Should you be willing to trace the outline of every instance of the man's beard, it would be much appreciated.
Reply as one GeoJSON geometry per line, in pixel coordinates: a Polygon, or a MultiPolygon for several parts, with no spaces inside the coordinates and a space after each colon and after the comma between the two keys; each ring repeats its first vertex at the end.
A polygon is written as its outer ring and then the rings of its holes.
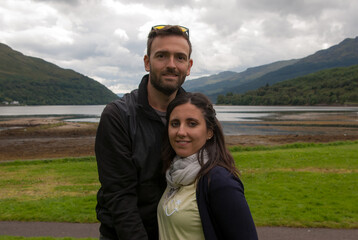
{"type": "Polygon", "coordinates": [[[160,78],[157,78],[155,74],[151,72],[150,73],[150,81],[153,87],[157,90],[168,96],[172,95],[173,93],[179,89],[185,80],[185,76],[178,79],[180,80],[174,85],[165,84],[160,78]]]}

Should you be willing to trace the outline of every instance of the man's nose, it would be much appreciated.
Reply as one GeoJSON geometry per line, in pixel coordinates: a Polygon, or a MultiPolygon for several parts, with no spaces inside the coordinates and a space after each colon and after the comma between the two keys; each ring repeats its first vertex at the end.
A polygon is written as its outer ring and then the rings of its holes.
{"type": "Polygon", "coordinates": [[[170,68],[176,68],[175,60],[174,56],[170,56],[168,60],[167,67],[170,68]]]}

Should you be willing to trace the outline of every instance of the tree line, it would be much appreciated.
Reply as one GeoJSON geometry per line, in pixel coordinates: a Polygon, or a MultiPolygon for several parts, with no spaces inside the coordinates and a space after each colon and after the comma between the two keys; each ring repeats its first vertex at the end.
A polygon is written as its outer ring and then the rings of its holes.
{"type": "Polygon", "coordinates": [[[281,82],[270,86],[268,84],[255,90],[249,91],[243,94],[237,94],[229,92],[225,95],[219,95],[217,99],[217,104],[232,105],[333,105],[358,104],[358,65],[353,65],[355,66],[340,68],[335,68],[321,71],[301,77],[281,82]]]}

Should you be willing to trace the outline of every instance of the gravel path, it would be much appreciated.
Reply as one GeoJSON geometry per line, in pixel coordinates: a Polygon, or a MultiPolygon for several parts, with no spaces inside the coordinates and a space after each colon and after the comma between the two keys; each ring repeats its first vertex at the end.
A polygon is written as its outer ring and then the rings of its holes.
{"type": "MultiPolygon", "coordinates": [[[[46,236],[57,237],[70,237],[83,238],[85,237],[98,238],[99,234],[98,230],[99,224],[62,223],[46,222],[10,222],[4,221],[0,223],[0,235],[2,235],[32,237],[46,236]]],[[[335,229],[313,228],[298,228],[276,227],[258,227],[257,229],[260,240],[358,240],[358,229],[335,229]]]]}

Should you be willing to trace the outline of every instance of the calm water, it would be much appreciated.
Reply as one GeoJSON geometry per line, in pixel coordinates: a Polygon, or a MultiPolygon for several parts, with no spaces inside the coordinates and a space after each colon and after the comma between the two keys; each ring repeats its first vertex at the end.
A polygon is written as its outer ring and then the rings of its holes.
{"type": "MultiPolygon", "coordinates": [[[[298,107],[276,106],[215,106],[215,111],[216,109],[218,119],[222,122],[243,121],[252,121],[273,120],[280,116],[294,113],[317,112],[324,112],[344,114],[350,114],[354,113],[358,114],[358,107],[310,107],[303,106],[298,107]]],[[[0,106],[0,120],[5,118],[24,117],[39,117],[58,116],[63,117],[68,121],[94,122],[98,122],[105,105],[79,105],[61,106],[55,105],[57,106],[0,106]]]]}

